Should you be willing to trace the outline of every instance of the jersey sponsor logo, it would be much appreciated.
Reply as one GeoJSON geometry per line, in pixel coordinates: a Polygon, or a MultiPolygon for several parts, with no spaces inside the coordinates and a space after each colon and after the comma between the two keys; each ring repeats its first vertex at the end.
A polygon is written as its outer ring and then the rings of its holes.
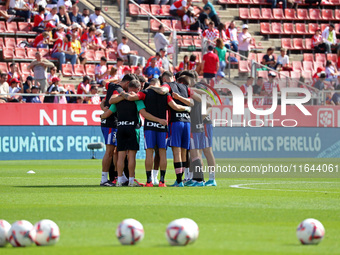
{"type": "Polygon", "coordinates": [[[135,125],[134,121],[118,121],[117,125],[120,126],[131,126],[135,125]]]}
{"type": "Polygon", "coordinates": [[[196,124],[196,129],[200,129],[204,128],[204,124],[196,124]]]}
{"type": "Polygon", "coordinates": [[[146,125],[148,127],[154,127],[160,129],[165,129],[166,127],[160,124],[161,123],[151,122],[147,122],[146,125]]]}
{"type": "Polygon", "coordinates": [[[179,118],[183,118],[190,119],[190,115],[187,113],[176,113],[176,117],[179,118]]]}

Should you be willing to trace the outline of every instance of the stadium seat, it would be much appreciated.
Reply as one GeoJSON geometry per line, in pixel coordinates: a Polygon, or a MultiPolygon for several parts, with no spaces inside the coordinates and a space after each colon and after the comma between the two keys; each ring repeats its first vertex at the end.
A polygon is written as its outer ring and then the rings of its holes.
{"type": "Polygon", "coordinates": [[[117,54],[115,50],[106,50],[106,57],[108,61],[116,61],[117,59],[117,54]]]}
{"type": "Polygon", "coordinates": [[[289,39],[287,38],[282,38],[281,41],[281,47],[288,49],[292,49],[293,48],[292,45],[290,37],[289,39]]]}
{"type": "Polygon", "coordinates": [[[162,15],[160,14],[161,6],[157,4],[156,4],[151,4],[150,7],[151,14],[155,16],[162,15]]]}
{"type": "Polygon", "coordinates": [[[304,49],[303,40],[304,39],[298,38],[294,38],[293,41],[293,48],[296,50],[302,50],[304,49]]]}
{"type": "Polygon", "coordinates": [[[261,34],[271,34],[271,28],[270,23],[260,23],[260,30],[261,34]]]}
{"type": "Polygon", "coordinates": [[[290,77],[294,79],[299,79],[301,76],[301,72],[299,71],[294,71],[290,72],[290,77]]]}
{"type": "Polygon", "coordinates": [[[333,11],[328,9],[323,9],[322,12],[322,17],[324,20],[328,20],[329,21],[334,20],[333,11]]]}
{"type": "Polygon", "coordinates": [[[16,33],[18,31],[18,27],[16,22],[12,22],[10,23],[6,23],[7,27],[7,32],[10,33],[16,33]]]}
{"type": "Polygon", "coordinates": [[[260,20],[261,18],[261,13],[259,8],[250,8],[250,16],[253,20],[254,19],[260,20]]]}
{"type": "Polygon", "coordinates": [[[329,60],[333,62],[333,63],[337,63],[337,58],[338,60],[337,55],[338,54],[327,54],[327,60],[329,60]]]}
{"type": "Polygon", "coordinates": [[[2,49],[4,46],[4,39],[2,38],[0,38],[0,48],[2,49]]]}
{"type": "Polygon", "coordinates": [[[328,24],[321,24],[321,31],[324,31],[327,26],[328,28],[328,24]]]}
{"type": "Polygon", "coordinates": [[[21,71],[23,74],[27,74],[30,75],[31,73],[32,72],[28,69],[28,65],[29,67],[30,63],[20,63],[20,67],[21,71]]]}
{"type": "Polygon", "coordinates": [[[80,64],[75,64],[74,67],[74,75],[77,76],[82,76],[82,77],[86,75],[86,74],[85,70],[84,65],[80,64]]]}
{"type": "Polygon", "coordinates": [[[294,34],[295,32],[294,28],[294,24],[292,23],[284,23],[283,26],[284,33],[289,34],[294,34]]]}
{"type": "Polygon", "coordinates": [[[290,72],[288,71],[280,71],[279,74],[279,78],[282,79],[286,79],[290,77],[290,72]]]}
{"type": "Polygon", "coordinates": [[[309,34],[315,34],[315,32],[319,27],[320,26],[316,23],[309,23],[308,26],[308,30],[309,34]]]}
{"type": "Polygon", "coordinates": [[[159,28],[160,22],[156,21],[158,20],[151,19],[150,22],[150,30],[154,32],[158,32],[159,28]]]}
{"type": "Polygon", "coordinates": [[[275,9],[273,9],[273,15],[274,19],[281,20],[285,20],[285,15],[284,17],[283,9],[277,8],[275,9]]]}
{"type": "Polygon", "coordinates": [[[257,53],[257,60],[260,64],[261,63],[265,54],[263,53],[257,53]]]}
{"type": "Polygon", "coordinates": [[[27,48],[27,58],[30,59],[35,59],[35,54],[37,51],[37,49],[35,48],[27,48]]]}
{"type": "Polygon", "coordinates": [[[170,16],[170,7],[172,6],[168,5],[162,5],[162,8],[163,16],[170,16]]]}
{"type": "Polygon", "coordinates": [[[4,42],[6,47],[6,48],[10,48],[14,49],[16,47],[16,43],[15,38],[5,38],[4,42]]]}
{"type": "Polygon", "coordinates": [[[202,48],[202,40],[200,39],[195,39],[194,41],[194,45],[199,48],[202,48]]]}
{"type": "Polygon", "coordinates": [[[269,79],[268,78],[268,71],[258,71],[258,77],[261,77],[265,80],[269,79]]]}
{"type": "Polygon", "coordinates": [[[300,20],[309,20],[309,18],[308,14],[307,9],[298,9],[297,14],[297,19],[300,20]]]}
{"type": "Polygon", "coordinates": [[[129,4],[129,12],[131,16],[136,16],[140,14],[140,12],[138,6],[137,6],[133,4],[129,4]]]}
{"type": "Polygon", "coordinates": [[[269,20],[273,19],[272,13],[272,9],[268,8],[262,8],[261,14],[263,19],[267,19],[269,20]]]}
{"type": "Polygon", "coordinates": [[[150,5],[148,4],[140,4],[140,7],[144,9],[141,9],[140,10],[140,15],[147,16],[148,16],[148,13],[151,13],[150,5]],[[142,10],[145,9],[147,11],[142,10]]]}
{"type": "Polygon", "coordinates": [[[183,31],[184,30],[182,26],[182,22],[180,21],[173,20],[175,21],[172,22],[173,26],[172,28],[177,31],[183,31]]]}
{"type": "Polygon", "coordinates": [[[74,75],[73,68],[72,69],[72,64],[62,64],[62,75],[66,77],[69,77],[74,75]]]}
{"type": "Polygon", "coordinates": [[[326,62],[326,58],[325,54],[316,53],[315,56],[315,62],[319,62],[325,64],[326,62]]]}
{"type": "Polygon", "coordinates": [[[315,73],[320,66],[322,68],[325,67],[325,64],[321,62],[314,62],[313,66],[314,64],[314,71],[315,73]]]}
{"type": "Polygon", "coordinates": [[[275,34],[282,34],[283,32],[281,23],[271,23],[272,27],[272,33],[275,34]]]}
{"type": "Polygon", "coordinates": [[[301,72],[303,70],[301,61],[292,61],[292,65],[293,71],[296,71],[301,72]]]}
{"type": "MultiPolygon", "coordinates": [[[[171,28],[173,26],[171,25],[171,20],[168,20],[168,19],[163,19],[163,20],[161,20],[163,24],[166,25],[167,27],[165,27],[165,31],[170,31],[169,28],[171,28]],[[169,27],[168,29],[167,27],[169,27]]],[[[182,23],[180,22],[180,24],[182,23]]],[[[158,28],[157,31],[158,31],[158,28]]]]}
{"type": "Polygon", "coordinates": [[[312,77],[312,71],[304,71],[304,69],[301,73],[301,77],[304,77],[306,79],[311,79],[312,77]]]}
{"type": "Polygon", "coordinates": [[[311,53],[304,53],[303,56],[303,61],[309,61],[314,62],[314,55],[311,53]]]}
{"type": "Polygon", "coordinates": [[[242,19],[250,19],[251,17],[249,11],[249,9],[247,8],[239,8],[239,17],[242,19]]]}
{"type": "Polygon", "coordinates": [[[306,30],[306,27],[304,23],[296,23],[295,26],[297,35],[298,34],[308,34],[306,30]]]}
{"type": "Polygon", "coordinates": [[[101,57],[105,57],[105,52],[102,50],[98,50],[96,51],[95,52],[95,61],[100,61],[101,59],[101,57]]]}
{"type": "Polygon", "coordinates": [[[7,48],[3,48],[3,58],[6,59],[14,59],[15,57],[14,52],[14,48],[9,48],[5,47],[7,48]]]}
{"type": "Polygon", "coordinates": [[[15,48],[15,57],[18,59],[25,59],[27,58],[26,53],[26,52],[25,48],[15,48]]]}
{"type": "Polygon", "coordinates": [[[25,33],[32,34],[36,34],[36,32],[32,31],[32,27],[30,23],[24,22],[18,22],[18,33],[25,33]]]}
{"type": "Polygon", "coordinates": [[[319,9],[309,9],[309,18],[312,20],[320,20],[322,19],[321,14],[319,9]]]}
{"type": "Polygon", "coordinates": [[[1,72],[3,72],[8,73],[9,69],[8,71],[8,66],[6,62],[0,62],[0,68],[1,72]]]}
{"type": "Polygon", "coordinates": [[[183,47],[187,47],[193,45],[193,40],[191,39],[182,39],[183,44],[182,45],[183,47]]]}
{"type": "Polygon", "coordinates": [[[6,23],[4,21],[0,21],[0,33],[6,33],[7,32],[6,23]]]}
{"type": "Polygon", "coordinates": [[[285,18],[288,20],[296,20],[295,10],[293,9],[285,9],[285,18]]]}
{"type": "Polygon", "coordinates": [[[252,0],[241,0],[239,1],[243,4],[249,4],[247,5],[252,4],[252,0]]]}
{"type": "Polygon", "coordinates": [[[308,71],[313,72],[313,61],[305,61],[301,62],[303,63],[303,71],[308,71]]]}
{"type": "Polygon", "coordinates": [[[258,61],[257,60],[257,55],[254,53],[249,53],[248,58],[250,60],[258,61]]]}
{"type": "Polygon", "coordinates": [[[86,50],[85,53],[85,57],[86,57],[88,61],[94,61],[95,59],[95,55],[94,50],[86,50]]]}
{"type": "Polygon", "coordinates": [[[340,9],[335,9],[335,18],[336,20],[340,20],[340,9]]]}
{"type": "Polygon", "coordinates": [[[250,71],[250,70],[249,66],[248,61],[241,61],[243,60],[239,61],[239,65],[238,69],[239,67],[239,72],[242,73],[249,73],[250,71]]]}
{"type": "Polygon", "coordinates": [[[311,50],[312,48],[312,39],[308,38],[306,38],[305,41],[305,49],[307,50],[311,50]]]}
{"type": "Polygon", "coordinates": [[[49,49],[40,48],[38,49],[42,56],[42,57],[46,57],[44,58],[49,57],[50,57],[50,53],[49,49]]]}
{"type": "Polygon", "coordinates": [[[95,65],[93,64],[86,64],[85,66],[86,74],[92,77],[96,76],[95,75],[95,65]]]}

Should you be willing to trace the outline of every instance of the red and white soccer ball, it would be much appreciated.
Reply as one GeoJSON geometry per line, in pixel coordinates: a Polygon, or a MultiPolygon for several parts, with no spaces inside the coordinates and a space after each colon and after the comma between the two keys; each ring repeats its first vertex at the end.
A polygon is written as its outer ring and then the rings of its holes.
{"type": "Polygon", "coordinates": [[[14,223],[13,224],[10,229],[7,235],[7,238],[10,243],[13,247],[24,247],[29,246],[33,243],[34,243],[36,236],[36,232],[32,224],[29,222],[25,220],[21,220],[14,223]]]}
{"type": "Polygon", "coordinates": [[[189,218],[182,218],[189,226],[189,227],[193,233],[193,237],[191,241],[188,243],[193,243],[198,239],[199,233],[199,228],[196,222],[193,220],[189,218]]]}
{"type": "Polygon", "coordinates": [[[5,246],[8,242],[7,237],[7,235],[11,227],[11,225],[5,220],[0,220],[0,247],[1,247],[5,246]]]}
{"type": "Polygon", "coordinates": [[[171,222],[169,224],[166,230],[166,238],[170,245],[177,246],[184,246],[195,241],[195,231],[192,224],[190,224],[188,220],[181,218],[183,219],[178,219],[171,222]]]}
{"type": "Polygon", "coordinates": [[[325,232],[324,225],[323,227],[322,223],[315,219],[310,218],[305,220],[300,223],[297,229],[297,237],[299,241],[303,244],[316,244],[320,243],[324,236],[325,232]]]}
{"type": "Polygon", "coordinates": [[[36,237],[35,241],[36,245],[41,246],[48,246],[56,244],[59,240],[60,236],[60,231],[58,225],[54,222],[50,220],[46,219],[45,219],[36,223],[34,226],[36,233],[36,237]]]}
{"type": "Polygon", "coordinates": [[[116,235],[120,243],[124,245],[134,245],[142,241],[144,237],[144,232],[143,225],[138,221],[134,219],[124,219],[119,225],[116,230],[116,235]]]}

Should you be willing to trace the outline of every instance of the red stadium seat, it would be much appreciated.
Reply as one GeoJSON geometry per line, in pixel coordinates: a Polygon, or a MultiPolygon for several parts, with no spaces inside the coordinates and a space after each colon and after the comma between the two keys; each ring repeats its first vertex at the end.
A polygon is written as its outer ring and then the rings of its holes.
{"type": "Polygon", "coordinates": [[[337,58],[338,60],[337,54],[327,54],[327,60],[331,60],[333,63],[337,63],[337,58]]]}
{"type": "Polygon", "coordinates": [[[304,39],[298,38],[294,38],[293,41],[293,46],[295,50],[300,50],[304,49],[303,40],[304,39]]]}
{"type": "Polygon", "coordinates": [[[157,21],[153,19],[151,19],[150,24],[150,30],[155,32],[159,30],[159,28],[160,22],[157,21]]]}
{"type": "Polygon", "coordinates": [[[6,33],[7,32],[6,23],[4,21],[0,21],[0,33],[6,33]]]}
{"type": "Polygon", "coordinates": [[[302,62],[303,64],[303,71],[308,71],[313,72],[313,62],[311,61],[304,61],[302,62]]]}
{"type": "Polygon", "coordinates": [[[95,65],[93,64],[86,64],[85,66],[86,74],[92,77],[96,76],[95,75],[95,65]]]}
{"type": "Polygon", "coordinates": [[[321,14],[319,9],[309,9],[309,16],[311,20],[320,20],[322,19],[321,14]]]}
{"type": "Polygon", "coordinates": [[[267,8],[262,8],[261,14],[263,19],[267,19],[269,20],[273,19],[272,10],[273,9],[267,8]]]}
{"type": "Polygon", "coordinates": [[[170,7],[172,6],[168,5],[162,5],[162,8],[163,16],[170,16],[170,7]]]}
{"type": "Polygon", "coordinates": [[[9,48],[5,47],[7,48],[3,48],[3,58],[6,59],[13,59],[15,58],[14,49],[15,48],[9,48]]]}
{"type": "Polygon", "coordinates": [[[340,20],[340,9],[335,9],[335,18],[336,20],[340,20]]]}
{"type": "Polygon", "coordinates": [[[251,60],[257,61],[257,55],[254,53],[249,53],[248,59],[251,60]]]}
{"type": "Polygon", "coordinates": [[[273,9],[273,15],[274,19],[283,20],[285,19],[284,12],[283,14],[283,9],[281,9],[275,8],[277,9],[273,9]]]}
{"type": "Polygon", "coordinates": [[[326,58],[325,54],[316,53],[315,56],[315,62],[319,62],[325,64],[326,62],[326,58]]]}
{"type": "Polygon", "coordinates": [[[185,47],[187,47],[193,45],[193,40],[191,39],[183,39],[182,42],[183,42],[182,46],[185,47]]]}
{"type": "Polygon", "coordinates": [[[295,11],[294,9],[285,9],[285,18],[288,20],[296,20],[296,16],[295,11]]]}
{"type": "Polygon", "coordinates": [[[73,76],[74,74],[72,66],[72,64],[62,64],[62,72],[63,76],[68,77],[73,76]]]}
{"type": "Polygon", "coordinates": [[[32,31],[32,28],[31,23],[23,22],[18,22],[18,34],[20,31],[20,33],[24,32],[25,33],[35,34],[37,32],[32,31]]]}
{"type": "Polygon", "coordinates": [[[108,61],[116,61],[117,59],[117,52],[114,50],[106,50],[106,56],[108,61]]]}
{"type": "Polygon", "coordinates": [[[195,39],[194,41],[194,45],[199,48],[202,48],[202,40],[200,39],[195,39]]]}
{"type": "Polygon", "coordinates": [[[277,34],[282,34],[283,32],[281,23],[271,23],[272,27],[272,33],[277,34]]]}
{"type": "Polygon", "coordinates": [[[301,72],[303,70],[301,61],[292,61],[292,65],[293,71],[296,71],[301,72]]]}
{"type": "Polygon", "coordinates": [[[96,61],[100,61],[101,59],[101,57],[105,57],[105,52],[101,50],[97,50],[99,51],[95,51],[95,59],[96,61]]]}
{"type": "Polygon", "coordinates": [[[295,25],[296,29],[296,33],[299,34],[308,34],[306,28],[305,24],[303,23],[296,23],[295,25]]]}
{"type": "Polygon", "coordinates": [[[316,23],[310,23],[309,22],[308,27],[309,34],[315,34],[315,32],[319,27],[320,26],[316,23]]]}
{"type": "Polygon", "coordinates": [[[304,77],[306,79],[311,79],[312,77],[312,71],[302,71],[301,73],[301,77],[304,77]]]}
{"type": "Polygon", "coordinates": [[[268,71],[258,71],[258,77],[261,77],[265,80],[269,79],[268,78],[268,71]]]}
{"type": "Polygon", "coordinates": [[[301,76],[301,72],[299,71],[294,71],[290,72],[290,77],[294,79],[299,79],[301,76]]]}
{"type": "Polygon", "coordinates": [[[139,7],[133,4],[129,4],[129,12],[131,16],[136,16],[140,14],[140,9],[138,8],[139,7]]]}
{"type": "Polygon", "coordinates": [[[280,79],[285,79],[290,77],[290,72],[288,71],[280,71],[279,74],[280,79]]]}
{"type": "Polygon", "coordinates": [[[295,32],[294,28],[294,24],[292,23],[284,23],[283,26],[284,33],[289,34],[294,34],[295,32]]]}
{"type": "MultiPolygon", "coordinates": [[[[171,22],[171,20],[166,19],[162,19],[161,21],[164,25],[168,26],[166,27],[165,27],[165,31],[171,31],[168,29],[171,28],[172,27],[171,22]],[[166,28],[168,27],[169,27],[170,28],[166,28]]],[[[181,23],[180,24],[182,23],[179,21],[177,21],[181,23]]]]}
{"type": "Polygon", "coordinates": [[[173,29],[177,31],[183,31],[184,30],[182,26],[182,22],[180,21],[175,21],[174,19],[173,24],[173,29]]]}
{"type": "Polygon", "coordinates": [[[2,38],[0,38],[0,48],[3,48],[4,46],[4,39],[2,38]]]}
{"type": "Polygon", "coordinates": [[[270,34],[271,32],[271,28],[270,23],[260,23],[260,28],[261,34],[270,34]]]}
{"type": "Polygon", "coordinates": [[[76,90],[75,91],[75,86],[72,84],[64,84],[64,88],[67,90],[69,90],[75,92],[76,90]]]}
{"type": "Polygon", "coordinates": [[[14,49],[16,47],[16,43],[15,38],[5,38],[5,40],[4,40],[6,48],[10,48],[14,49]]]}
{"type": "Polygon", "coordinates": [[[253,19],[257,19],[257,20],[261,19],[261,13],[259,8],[250,8],[250,17],[253,19]]]}
{"type": "Polygon", "coordinates": [[[9,73],[7,72],[9,72],[7,63],[3,62],[0,62],[0,68],[1,72],[9,73]]]}
{"type": "Polygon", "coordinates": [[[29,67],[30,63],[20,63],[20,67],[21,71],[23,74],[27,74],[30,75],[31,73],[32,72],[28,69],[28,65],[29,67]]]}
{"type": "Polygon", "coordinates": [[[140,9],[140,15],[147,16],[148,16],[148,13],[151,13],[150,6],[149,4],[140,4],[140,7],[145,9],[147,11],[145,11],[142,9],[140,9]]]}
{"type": "Polygon", "coordinates": [[[86,57],[88,61],[94,61],[95,59],[95,54],[94,50],[86,50],[85,53],[85,57],[86,57]]]}
{"type": "Polygon", "coordinates": [[[303,56],[303,61],[309,61],[314,62],[314,55],[311,53],[304,53],[303,56]]]}
{"type": "Polygon", "coordinates": [[[44,58],[49,57],[50,57],[50,53],[49,49],[40,48],[39,51],[41,53],[42,57],[46,57],[44,58]]]}
{"type": "Polygon", "coordinates": [[[252,0],[241,0],[241,3],[244,4],[252,4],[252,0]]]}
{"type": "Polygon", "coordinates": [[[312,49],[312,39],[308,38],[306,38],[305,41],[305,49],[310,50],[312,49]]]}
{"type": "Polygon", "coordinates": [[[322,12],[322,18],[325,20],[334,20],[333,11],[328,9],[323,9],[322,12]]]}
{"type": "Polygon", "coordinates": [[[15,48],[15,57],[18,59],[25,59],[27,58],[26,53],[26,52],[25,48],[15,48]]]}
{"type": "Polygon", "coordinates": [[[250,19],[251,17],[249,11],[249,9],[247,8],[239,8],[239,17],[242,19],[250,19]]]}
{"type": "Polygon", "coordinates": [[[307,9],[298,9],[297,14],[297,19],[302,20],[309,20],[309,18],[308,14],[307,9]]]}
{"type": "Polygon", "coordinates": [[[261,63],[265,54],[263,53],[257,53],[257,59],[259,63],[261,63]]]}
{"type": "Polygon", "coordinates": [[[86,74],[85,70],[84,65],[80,64],[75,64],[74,67],[74,72],[75,76],[85,76],[86,74]]]}
{"type": "Polygon", "coordinates": [[[291,39],[286,38],[282,38],[281,41],[281,47],[288,49],[292,49],[293,48],[292,46],[291,39]]]}
{"type": "Polygon", "coordinates": [[[239,61],[239,72],[242,73],[246,73],[250,72],[250,70],[249,66],[248,61],[241,61],[243,60],[239,61]]]}
{"type": "Polygon", "coordinates": [[[5,24],[7,25],[7,32],[12,33],[16,33],[18,31],[18,27],[16,22],[13,22],[5,24]]]}
{"type": "Polygon", "coordinates": [[[37,51],[37,49],[35,48],[27,48],[27,58],[30,59],[35,59],[35,55],[37,51]]]}
{"type": "Polygon", "coordinates": [[[151,14],[155,16],[160,15],[161,6],[157,4],[151,4],[150,6],[151,14]]]}
{"type": "Polygon", "coordinates": [[[319,62],[314,62],[313,66],[314,64],[314,71],[312,72],[316,72],[319,67],[324,68],[325,67],[325,63],[319,62]]]}
{"type": "Polygon", "coordinates": [[[327,26],[328,28],[328,24],[321,24],[321,31],[324,31],[327,26]]]}

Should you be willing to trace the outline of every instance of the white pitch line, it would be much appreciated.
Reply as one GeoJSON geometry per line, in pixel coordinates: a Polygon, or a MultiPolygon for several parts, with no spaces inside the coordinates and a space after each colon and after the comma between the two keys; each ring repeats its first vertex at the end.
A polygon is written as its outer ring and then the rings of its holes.
{"type": "MultiPolygon", "coordinates": [[[[283,184],[282,182],[280,183],[255,183],[241,184],[231,185],[228,187],[241,189],[260,190],[276,191],[280,191],[299,192],[308,192],[313,193],[311,192],[324,193],[336,193],[336,194],[340,193],[340,192],[324,191],[306,190],[296,190],[278,189],[268,189],[249,187],[245,187],[243,186],[256,185],[268,185],[272,184],[276,185],[279,184],[283,184]]],[[[337,182],[311,182],[301,181],[297,181],[295,182],[286,182],[287,184],[290,183],[312,183],[310,184],[317,183],[339,183],[337,182]]]]}

